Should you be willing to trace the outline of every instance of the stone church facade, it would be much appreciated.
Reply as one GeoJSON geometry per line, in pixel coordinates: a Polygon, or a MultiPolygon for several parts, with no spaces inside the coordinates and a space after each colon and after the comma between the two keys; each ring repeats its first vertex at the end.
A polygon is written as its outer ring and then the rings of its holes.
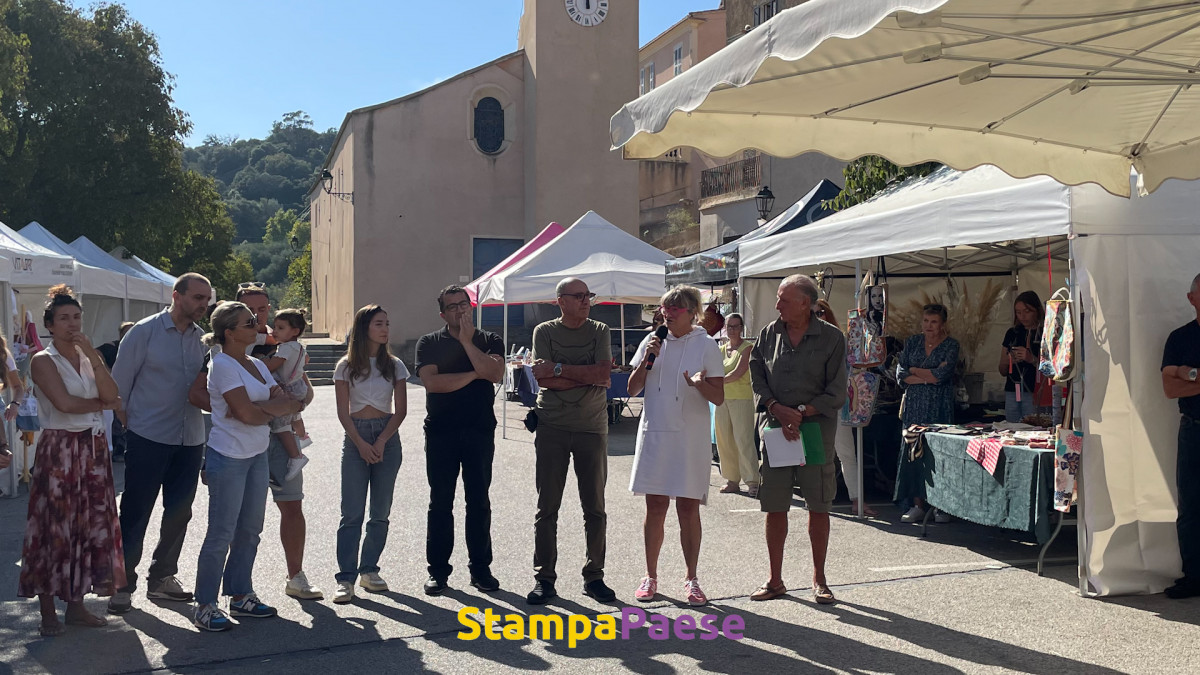
{"type": "MultiPolygon", "coordinates": [[[[465,283],[497,263],[554,220],[566,226],[590,209],[636,236],[638,225],[638,167],[609,149],[608,120],[615,111],[638,95],[638,0],[526,0],[514,52],[411,95],[347,113],[325,165],[331,180],[316,184],[310,194],[313,259],[312,330],[344,338],[358,307],[376,302],[389,312],[392,342],[408,362],[415,338],[440,326],[435,299],[438,289],[452,283],[465,283]]],[[[516,311],[509,324],[523,320],[516,311]]]]}

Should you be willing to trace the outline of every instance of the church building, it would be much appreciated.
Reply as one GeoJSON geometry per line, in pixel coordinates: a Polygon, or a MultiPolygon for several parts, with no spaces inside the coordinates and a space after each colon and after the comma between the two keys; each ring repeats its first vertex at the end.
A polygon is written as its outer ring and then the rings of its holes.
{"type": "MultiPolygon", "coordinates": [[[[622,105],[638,96],[638,0],[525,0],[515,51],[414,94],[347,113],[323,169],[327,172],[310,193],[313,331],[345,338],[357,308],[375,302],[389,311],[391,341],[406,362],[417,337],[440,327],[435,298],[439,289],[453,283],[466,283],[495,265],[554,220],[568,226],[590,209],[635,236],[638,230],[638,166],[610,150],[609,119],[622,105]]],[[[516,311],[510,322],[523,320],[516,311]]]]}

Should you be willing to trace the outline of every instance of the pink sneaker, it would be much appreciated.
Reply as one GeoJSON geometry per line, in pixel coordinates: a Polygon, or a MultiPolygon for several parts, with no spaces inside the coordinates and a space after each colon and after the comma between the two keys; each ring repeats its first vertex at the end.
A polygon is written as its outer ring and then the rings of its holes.
{"type": "Polygon", "coordinates": [[[641,602],[650,602],[654,600],[657,594],[657,580],[647,576],[642,579],[638,588],[635,592],[635,599],[641,602]]]}
{"type": "Polygon", "coordinates": [[[702,606],[708,604],[708,599],[700,587],[699,583],[697,578],[692,578],[685,583],[685,597],[689,605],[694,606],[702,606]]]}

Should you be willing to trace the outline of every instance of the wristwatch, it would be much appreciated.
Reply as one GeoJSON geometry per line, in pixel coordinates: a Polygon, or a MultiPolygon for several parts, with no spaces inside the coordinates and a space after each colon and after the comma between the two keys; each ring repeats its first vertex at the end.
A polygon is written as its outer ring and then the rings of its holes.
{"type": "Polygon", "coordinates": [[[795,409],[803,415],[806,411],[807,407],[805,405],[801,404],[795,409]]]}
{"type": "Polygon", "coordinates": [[[1196,368],[1191,368],[1187,374],[1187,379],[1195,383],[1200,375],[1200,369],[1196,368]]]}
{"type": "Polygon", "coordinates": [[[563,364],[561,363],[556,363],[553,370],[554,377],[562,377],[563,364]]]}

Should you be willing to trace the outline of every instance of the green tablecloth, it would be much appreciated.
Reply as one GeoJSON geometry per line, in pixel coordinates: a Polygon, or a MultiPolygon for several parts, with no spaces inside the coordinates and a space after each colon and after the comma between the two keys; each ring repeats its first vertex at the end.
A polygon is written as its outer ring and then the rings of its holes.
{"type": "Polygon", "coordinates": [[[951,434],[926,433],[924,456],[909,462],[907,452],[900,458],[895,495],[897,499],[923,497],[932,505],[953,516],[980,524],[1032,532],[1040,544],[1050,539],[1054,470],[1054,451],[1017,446],[1003,446],[994,477],[965,451],[971,437],[951,434]]]}

